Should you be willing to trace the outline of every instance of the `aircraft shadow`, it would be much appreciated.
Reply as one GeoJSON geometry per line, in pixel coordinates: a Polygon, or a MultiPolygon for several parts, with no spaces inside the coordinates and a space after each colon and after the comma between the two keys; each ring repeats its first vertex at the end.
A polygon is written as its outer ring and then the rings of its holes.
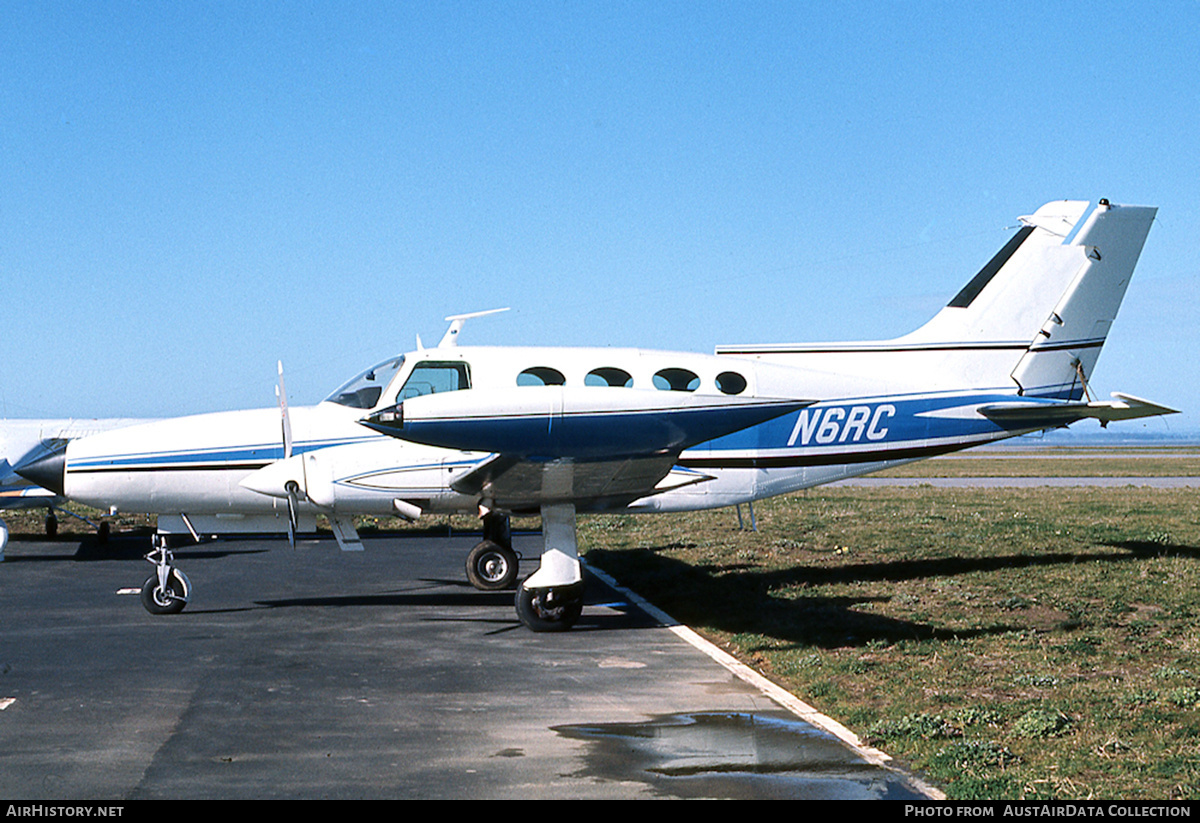
{"type": "Polygon", "coordinates": [[[1200,548],[1196,547],[1183,546],[1167,542],[1147,541],[1123,541],[1115,543],[1107,543],[1106,545],[1122,549],[1137,557],[1184,557],[1194,559],[1200,559],[1200,548]]]}
{"type": "MultiPolygon", "coordinates": [[[[4,564],[63,562],[89,562],[135,560],[142,561],[151,548],[148,534],[143,536],[131,536],[113,537],[102,541],[92,534],[81,539],[77,535],[48,538],[41,536],[33,538],[16,538],[40,544],[61,545],[61,551],[46,552],[40,548],[36,553],[25,554],[19,549],[6,553],[4,564]]],[[[268,549],[247,549],[229,545],[218,548],[216,543],[201,543],[174,549],[175,556],[182,561],[193,559],[217,559],[235,555],[261,553],[268,549]]]]}
{"type": "Polygon", "coordinates": [[[907,621],[859,610],[856,606],[890,601],[890,595],[831,597],[807,595],[787,599],[771,595],[777,590],[864,582],[895,582],[950,577],[973,573],[1077,564],[1081,561],[1123,563],[1147,557],[1168,555],[1200,558],[1200,549],[1154,542],[1130,541],[1111,545],[1119,551],[1099,555],[1058,552],[1036,555],[1009,555],[997,557],[950,557],[934,559],[852,564],[833,569],[802,566],[765,571],[749,566],[695,566],[660,554],[666,547],[610,552],[603,550],[588,551],[587,559],[683,623],[700,622],[726,633],[767,635],[803,647],[835,648],[908,640],[948,640],[1001,634],[1026,627],[999,621],[974,629],[951,628],[928,622],[907,621]]]}
{"type": "Polygon", "coordinates": [[[322,608],[377,607],[450,606],[490,606],[513,605],[513,592],[440,591],[404,593],[397,592],[375,594],[319,596],[298,598],[287,598],[255,601],[257,605],[272,608],[322,608]]]}
{"type": "MultiPolygon", "coordinates": [[[[501,627],[500,631],[522,627],[513,610],[515,589],[492,592],[477,591],[466,581],[423,577],[422,582],[437,586],[437,590],[353,595],[338,595],[272,599],[255,601],[256,607],[274,609],[299,608],[362,608],[451,607],[500,608],[506,610],[503,619],[485,615],[464,617],[460,616],[438,616],[427,619],[445,622],[494,623],[501,627]]],[[[639,609],[628,604],[600,580],[589,576],[586,592],[584,613],[573,627],[571,632],[622,630],[656,627],[658,623],[639,609]],[[604,606],[604,610],[594,610],[589,607],[604,606]]]]}

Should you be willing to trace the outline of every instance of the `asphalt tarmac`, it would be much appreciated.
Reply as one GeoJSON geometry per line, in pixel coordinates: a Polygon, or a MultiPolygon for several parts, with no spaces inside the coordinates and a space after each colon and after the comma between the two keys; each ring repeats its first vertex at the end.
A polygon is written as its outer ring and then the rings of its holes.
{"type": "MultiPolygon", "coordinates": [[[[332,539],[301,541],[294,550],[279,539],[227,539],[176,549],[177,562],[193,583],[193,601],[181,615],[162,617],[148,615],[133,592],[154,569],[142,559],[149,537],[116,537],[101,551],[91,539],[11,540],[0,570],[0,797],[13,800],[261,799],[617,799],[690,798],[916,799],[930,791],[870,750],[856,749],[820,718],[805,722],[803,703],[739,673],[687,640],[688,634],[591,575],[583,616],[571,632],[535,635],[517,622],[511,592],[481,593],[467,585],[462,563],[476,536],[364,536],[365,552],[340,553],[332,539]]],[[[535,568],[540,536],[517,537],[525,574],[535,568]]]]}

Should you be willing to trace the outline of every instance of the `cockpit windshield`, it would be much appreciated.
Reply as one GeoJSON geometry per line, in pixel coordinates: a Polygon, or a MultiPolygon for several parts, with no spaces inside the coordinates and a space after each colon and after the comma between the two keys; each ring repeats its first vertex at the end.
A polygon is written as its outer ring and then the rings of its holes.
{"type": "Polygon", "coordinates": [[[327,397],[326,401],[336,403],[350,408],[371,409],[377,404],[384,389],[404,364],[404,357],[402,355],[382,362],[356,376],[327,397]]]}

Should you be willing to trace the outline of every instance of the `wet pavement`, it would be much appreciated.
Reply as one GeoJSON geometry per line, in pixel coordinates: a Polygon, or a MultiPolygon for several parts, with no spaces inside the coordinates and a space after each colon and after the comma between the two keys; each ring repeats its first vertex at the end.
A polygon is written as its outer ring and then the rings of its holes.
{"type": "MultiPolygon", "coordinates": [[[[808,714],[805,705],[689,642],[686,630],[666,625],[599,578],[590,577],[584,615],[570,633],[533,635],[516,621],[512,593],[479,593],[466,584],[463,563],[475,536],[364,536],[365,552],[340,553],[333,541],[222,540],[176,550],[194,589],[192,604],[177,616],[152,617],[133,592],[153,570],[142,558],[149,538],[117,537],[102,551],[89,540],[10,541],[0,576],[0,796],[32,800],[235,798],[631,799],[650,798],[922,798],[930,791],[887,763],[881,753],[851,747],[836,725],[808,714]]],[[[540,537],[518,536],[517,548],[536,558],[540,537]]]]}

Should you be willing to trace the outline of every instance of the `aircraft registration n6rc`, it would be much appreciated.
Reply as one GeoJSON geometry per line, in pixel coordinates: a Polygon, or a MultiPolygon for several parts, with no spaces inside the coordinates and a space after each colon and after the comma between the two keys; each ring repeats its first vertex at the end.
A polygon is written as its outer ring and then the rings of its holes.
{"type": "MultiPolygon", "coordinates": [[[[325,514],[342,548],[360,548],[351,515],[468,512],[482,516],[484,539],[468,556],[468,577],[480,589],[515,586],[518,560],[512,549],[507,518],[516,513],[541,513],[544,542],[539,567],[517,587],[516,610],[523,624],[540,631],[568,629],[581,614],[583,574],[576,548],[575,519],[578,511],[668,512],[732,506],[1089,418],[1110,421],[1173,413],[1172,409],[1119,393],[1106,401],[1091,400],[1088,383],[1156,213],[1155,208],[1055,201],[1022,218],[1014,237],[926,325],[899,339],[856,343],[720,346],[712,355],[614,348],[461,347],[455,344],[466,315],[455,317],[441,344],[388,359],[354,378],[317,406],[288,409],[283,390],[279,408],[183,417],[77,439],[20,472],[44,487],[86,504],[159,514],[160,534],[313,530],[316,514],[325,514]]],[[[191,593],[163,539],[149,556],[159,567],[143,588],[143,603],[154,612],[179,611],[191,593]]]]}

